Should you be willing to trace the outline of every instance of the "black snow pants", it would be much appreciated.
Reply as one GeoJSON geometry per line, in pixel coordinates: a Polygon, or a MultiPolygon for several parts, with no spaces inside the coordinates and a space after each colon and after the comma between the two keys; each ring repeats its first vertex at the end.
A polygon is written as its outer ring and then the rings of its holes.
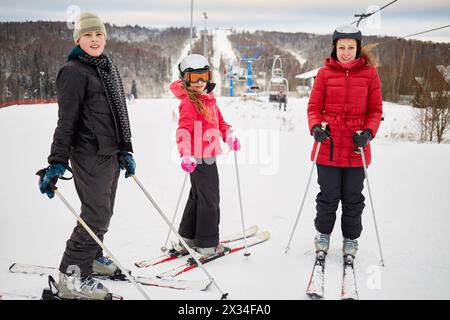
{"type": "Polygon", "coordinates": [[[314,221],[316,229],[321,233],[327,234],[331,234],[334,227],[338,205],[340,201],[342,206],[341,227],[343,237],[352,239],[356,239],[360,236],[362,229],[361,217],[365,206],[364,201],[365,199],[362,193],[364,185],[365,174],[363,167],[336,167],[317,164],[318,176],[318,182],[320,187],[320,191],[317,195],[316,200],[316,206],[317,214],[314,221]]]}
{"type": "Polygon", "coordinates": [[[208,158],[206,159],[197,159],[197,164],[196,168],[190,175],[191,187],[188,200],[184,210],[183,216],[179,228],[179,234],[183,237],[194,240],[195,245],[202,248],[213,247],[217,246],[219,242],[219,233],[220,211],[219,204],[220,200],[219,191],[219,177],[215,158],[208,158]]]}
{"type": "MultiPolygon", "coordinates": [[[[81,202],[81,212],[80,216],[99,238],[102,242],[104,236],[108,229],[113,210],[117,186],[120,170],[118,166],[118,161],[117,154],[111,155],[90,155],[72,152],[70,159],[73,171],[74,181],[77,193],[81,202]]],[[[59,270],[64,273],[79,272],[81,277],[85,277],[93,272],[92,267],[94,259],[102,255],[103,253],[101,248],[83,227],[78,222],[66,244],[66,248],[60,265],[59,270]]]]}

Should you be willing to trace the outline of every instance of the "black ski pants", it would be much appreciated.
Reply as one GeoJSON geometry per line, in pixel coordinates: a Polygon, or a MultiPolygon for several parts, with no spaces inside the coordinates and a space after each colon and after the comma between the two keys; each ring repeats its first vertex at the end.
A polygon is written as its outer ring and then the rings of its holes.
{"type": "MultiPolygon", "coordinates": [[[[81,202],[81,212],[80,216],[93,231],[102,242],[104,237],[108,229],[113,210],[117,186],[120,170],[118,166],[118,161],[117,154],[111,155],[89,155],[80,153],[72,152],[70,159],[73,171],[74,181],[77,193],[81,202]]],[[[66,243],[66,248],[59,269],[62,273],[80,272],[80,277],[85,277],[93,272],[92,267],[94,259],[103,254],[102,250],[81,224],[77,223],[69,239],[66,243]]]]}
{"type": "Polygon", "coordinates": [[[338,205],[340,201],[342,206],[341,227],[343,237],[352,239],[356,239],[360,236],[362,229],[361,217],[365,206],[364,201],[365,199],[362,193],[364,185],[365,174],[363,167],[336,167],[317,164],[318,176],[318,182],[320,187],[320,191],[317,195],[316,200],[316,207],[317,213],[314,221],[316,229],[321,233],[327,234],[331,234],[334,227],[338,205]]]}
{"type": "Polygon", "coordinates": [[[197,159],[197,164],[196,168],[190,175],[191,187],[188,200],[187,201],[179,228],[179,234],[183,237],[194,240],[195,245],[202,248],[213,247],[217,246],[219,242],[219,233],[220,211],[219,204],[220,200],[219,191],[219,177],[215,158],[208,158],[204,159],[197,159]]]}

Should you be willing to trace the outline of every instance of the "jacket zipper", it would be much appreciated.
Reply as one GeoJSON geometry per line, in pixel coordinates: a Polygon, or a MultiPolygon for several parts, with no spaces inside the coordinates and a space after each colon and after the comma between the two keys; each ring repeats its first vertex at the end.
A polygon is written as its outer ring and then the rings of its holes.
{"type": "MultiPolygon", "coordinates": [[[[217,115],[216,112],[216,104],[213,104],[213,108],[215,120],[218,126],[219,126],[218,121],[217,115]]],[[[211,142],[211,137],[207,134],[209,133],[206,133],[206,137],[209,142],[210,144],[211,142]]]]}
{"type": "Polygon", "coordinates": [[[349,86],[348,85],[348,80],[349,72],[347,69],[346,74],[346,84],[345,82],[346,88],[346,93],[345,104],[346,108],[348,104],[348,93],[349,95],[348,90],[349,86]]]}

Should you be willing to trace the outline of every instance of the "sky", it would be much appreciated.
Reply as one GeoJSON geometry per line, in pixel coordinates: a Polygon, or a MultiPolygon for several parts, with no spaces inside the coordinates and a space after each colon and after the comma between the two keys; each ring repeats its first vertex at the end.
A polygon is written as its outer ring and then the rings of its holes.
{"type": "MultiPolygon", "coordinates": [[[[204,28],[206,22],[207,28],[231,28],[239,30],[269,30],[291,32],[305,32],[319,34],[330,34],[338,26],[356,21],[354,14],[372,12],[392,1],[388,0],[355,1],[351,0],[328,0],[324,1],[284,0],[193,0],[193,23],[195,27],[204,28]],[[207,13],[208,19],[204,19],[203,11],[207,13]]],[[[35,21],[39,20],[56,21],[66,21],[82,10],[97,13],[104,21],[119,25],[138,25],[150,27],[190,26],[190,14],[191,0],[133,0],[129,1],[109,0],[71,1],[25,0],[0,0],[0,21],[35,21]]],[[[450,24],[450,1],[446,0],[421,1],[417,0],[399,0],[358,25],[365,35],[384,35],[401,37],[450,24]]],[[[450,27],[413,37],[420,40],[450,43],[450,27]]]]}

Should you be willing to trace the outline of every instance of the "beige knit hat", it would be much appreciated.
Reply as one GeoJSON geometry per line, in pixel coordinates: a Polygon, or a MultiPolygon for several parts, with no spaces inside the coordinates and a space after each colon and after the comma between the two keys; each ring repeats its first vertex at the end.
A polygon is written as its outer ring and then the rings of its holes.
{"type": "Polygon", "coordinates": [[[88,12],[83,12],[76,18],[73,36],[75,43],[86,33],[90,32],[94,32],[98,31],[103,33],[107,39],[106,29],[104,25],[100,18],[96,15],[92,13],[88,12]]]}

